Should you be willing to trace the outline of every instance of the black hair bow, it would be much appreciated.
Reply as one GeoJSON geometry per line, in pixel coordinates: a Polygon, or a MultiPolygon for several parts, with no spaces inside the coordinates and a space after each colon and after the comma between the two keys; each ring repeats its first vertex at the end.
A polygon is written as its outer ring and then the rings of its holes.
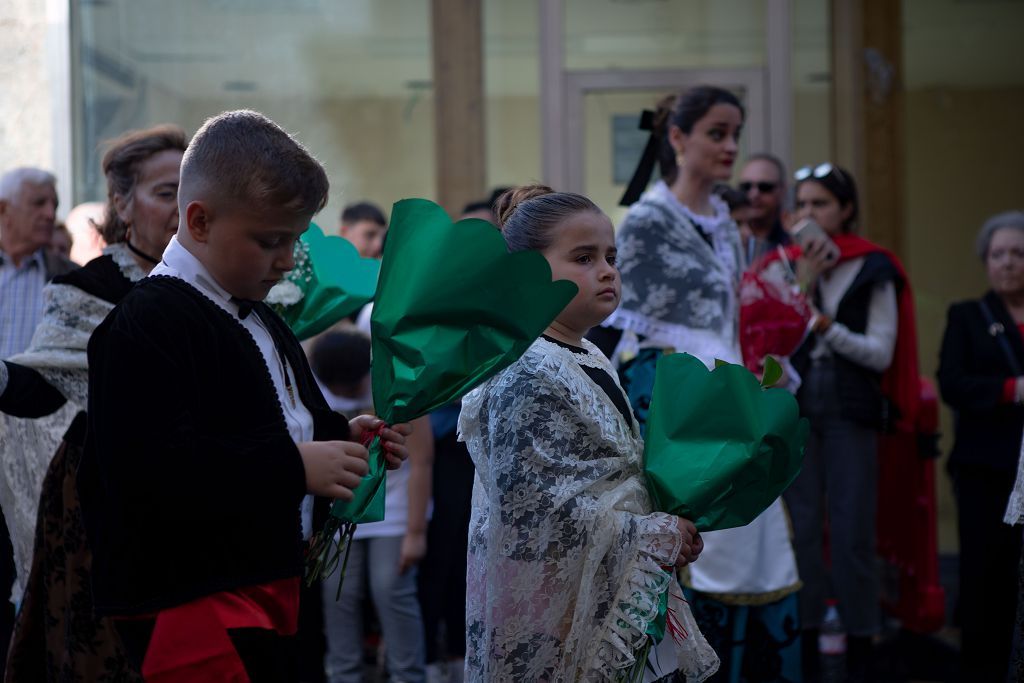
{"type": "Polygon", "coordinates": [[[651,131],[650,135],[636,169],[619,203],[622,206],[630,206],[638,200],[649,183],[657,161],[659,140],[654,127],[655,111],[645,110],[641,113],[638,129],[651,131]]]}

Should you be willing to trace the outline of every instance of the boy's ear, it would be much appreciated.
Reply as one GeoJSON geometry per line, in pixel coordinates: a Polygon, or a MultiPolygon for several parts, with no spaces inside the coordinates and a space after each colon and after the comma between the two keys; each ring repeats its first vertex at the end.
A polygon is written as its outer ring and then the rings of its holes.
{"type": "Polygon", "coordinates": [[[191,202],[186,206],[185,217],[186,227],[192,239],[199,243],[204,243],[208,240],[210,228],[211,214],[209,205],[202,201],[197,200],[191,202]]]}

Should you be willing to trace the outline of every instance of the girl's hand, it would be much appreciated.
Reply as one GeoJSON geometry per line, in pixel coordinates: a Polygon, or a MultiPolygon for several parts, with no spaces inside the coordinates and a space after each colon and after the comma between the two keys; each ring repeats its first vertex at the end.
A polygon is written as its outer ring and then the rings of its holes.
{"type": "MultiPolygon", "coordinates": [[[[412,426],[408,423],[398,423],[383,430],[381,434],[382,442],[382,451],[385,457],[388,469],[398,469],[408,457],[408,451],[405,445],[406,441],[405,437],[412,433],[412,426]]],[[[360,440],[364,433],[374,431],[382,424],[382,420],[370,415],[363,415],[352,419],[349,423],[352,439],[356,441],[360,440]]]]}
{"type": "Polygon", "coordinates": [[[682,539],[682,545],[675,565],[678,569],[697,560],[703,549],[703,541],[692,522],[682,517],[677,517],[677,523],[682,539]]]}

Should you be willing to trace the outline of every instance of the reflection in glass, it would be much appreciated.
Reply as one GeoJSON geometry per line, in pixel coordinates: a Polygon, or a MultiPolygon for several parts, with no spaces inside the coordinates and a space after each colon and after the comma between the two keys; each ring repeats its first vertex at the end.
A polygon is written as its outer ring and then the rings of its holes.
{"type": "Polygon", "coordinates": [[[74,3],[73,28],[76,48],[73,71],[76,88],[76,201],[104,197],[104,184],[99,166],[99,143],[126,130],[165,121],[177,123],[193,133],[207,117],[232,108],[250,108],[262,111],[298,137],[325,166],[332,184],[330,203],[319,220],[328,231],[335,229],[342,204],[368,198],[389,210],[394,200],[407,196],[431,196],[434,189],[434,145],[429,0],[114,0],[74,3]]]}

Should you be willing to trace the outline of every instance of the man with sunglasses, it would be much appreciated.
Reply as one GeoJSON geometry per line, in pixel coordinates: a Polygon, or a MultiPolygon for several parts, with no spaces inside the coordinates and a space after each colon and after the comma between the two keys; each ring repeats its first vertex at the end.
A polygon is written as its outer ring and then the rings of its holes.
{"type": "Polygon", "coordinates": [[[753,239],[748,242],[746,251],[749,262],[766,251],[778,245],[789,245],[790,238],[783,225],[786,174],[783,163],[776,156],[766,153],[755,153],[749,157],[740,173],[738,189],[747,195],[750,205],[747,222],[751,231],[753,239]]]}

